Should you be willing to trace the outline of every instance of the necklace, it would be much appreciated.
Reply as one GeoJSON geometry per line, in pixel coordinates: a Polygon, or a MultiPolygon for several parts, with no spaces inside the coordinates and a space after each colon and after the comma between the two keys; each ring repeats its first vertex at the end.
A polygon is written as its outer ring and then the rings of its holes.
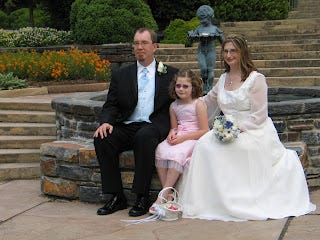
{"type": "Polygon", "coordinates": [[[230,86],[228,87],[232,86],[233,82],[229,74],[227,76],[227,81],[226,82],[227,86],[230,86]]]}
{"type": "Polygon", "coordinates": [[[232,78],[228,73],[226,80],[226,84],[229,88],[230,87],[233,85],[233,81],[235,81],[235,83],[239,82],[242,80],[240,79],[241,78],[237,79],[239,77],[236,77],[232,78]],[[241,80],[239,81],[238,82],[239,79],[241,80]]]}

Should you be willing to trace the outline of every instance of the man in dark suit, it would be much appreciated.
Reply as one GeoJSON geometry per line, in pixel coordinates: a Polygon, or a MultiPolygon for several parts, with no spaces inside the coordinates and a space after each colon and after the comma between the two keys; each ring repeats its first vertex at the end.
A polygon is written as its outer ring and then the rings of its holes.
{"type": "Polygon", "coordinates": [[[112,194],[111,198],[103,207],[98,209],[97,215],[106,215],[127,208],[127,201],[124,194],[119,166],[119,154],[124,151],[133,149],[135,161],[135,171],[132,192],[136,193],[137,197],[134,205],[129,211],[129,216],[140,216],[148,212],[151,202],[149,198],[149,192],[152,175],[154,170],[155,150],[159,142],[165,139],[168,133],[170,127],[169,112],[169,105],[174,100],[169,98],[168,87],[178,69],[158,63],[155,59],[154,54],[157,49],[157,37],[155,32],[150,29],[141,28],[135,32],[133,45],[135,56],[138,62],[113,72],[106,102],[104,103],[100,116],[99,114],[100,126],[94,133],[94,143],[97,157],[100,165],[102,185],[102,192],[112,194]]]}

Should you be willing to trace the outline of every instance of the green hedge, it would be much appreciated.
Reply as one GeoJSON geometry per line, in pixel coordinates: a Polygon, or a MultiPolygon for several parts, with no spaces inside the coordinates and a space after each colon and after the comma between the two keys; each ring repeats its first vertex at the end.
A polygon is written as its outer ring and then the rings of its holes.
{"type": "Polygon", "coordinates": [[[285,19],[288,17],[289,7],[289,0],[216,0],[214,7],[215,13],[215,17],[223,21],[249,21],[268,20],[285,19]]]}
{"type": "Polygon", "coordinates": [[[157,30],[157,25],[151,13],[150,7],[141,0],[90,0],[77,0],[72,4],[70,18],[70,25],[75,41],[80,44],[101,44],[125,42],[131,42],[135,29],[142,27],[148,27],[157,30]]]}

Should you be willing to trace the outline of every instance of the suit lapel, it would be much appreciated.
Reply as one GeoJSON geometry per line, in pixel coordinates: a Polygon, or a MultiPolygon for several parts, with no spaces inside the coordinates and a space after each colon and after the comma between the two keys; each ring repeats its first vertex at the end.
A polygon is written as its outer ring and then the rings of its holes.
{"type": "Polygon", "coordinates": [[[137,71],[137,64],[134,64],[132,68],[130,70],[128,77],[131,79],[133,79],[132,83],[132,87],[129,88],[132,89],[132,93],[134,98],[137,100],[138,96],[138,83],[137,74],[138,76],[137,71]]]}
{"type": "Polygon", "coordinates": [[[158,66],[158,62],[156,60],[155,75],[155,98],[156,98],[159,92],[160,86],[160,82],[161,78],[157,71],[158,66]]]}

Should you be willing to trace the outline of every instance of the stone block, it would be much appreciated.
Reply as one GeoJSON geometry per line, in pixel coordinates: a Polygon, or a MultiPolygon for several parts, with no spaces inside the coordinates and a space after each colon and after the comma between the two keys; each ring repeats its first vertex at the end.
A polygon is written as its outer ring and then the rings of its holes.
{"type": "Polygon", "coordinates": [[[288,142],[295,142],[300,140],[300,133],[298,132],[288,132],[287,135],[288,142]]]}
{"type": "Polygon", "coordinates": [[[300,119],[298,120],[292,120],[288,121],[287,126],[288,124],[288,129],[292,131],[299,131],[306,130],[310,130],[314,128],[314,120],[310,119],[308,120],[304,119],[300,119]]]}
{"type": "Polygon", "coordinates": [[[311,157],[310,156],[309,161],[313,167],[320,167],[320,156],[314,156],[316,157],[311,157]]]}
{"type": "Polygon", "coordinates": [[[83,148],[79,150],[79,164],[80,166],[93,167],[98,167],[99,165],[98,160],[97,162],[96,154],[94,149],[83,148]]]}
{"type": "Polygon", "coordinates": [[[67,165],[60,165],[59,168],[59,177],[66,179],[69,179],[77,181],[90,181],[92,176],[92,170],[88,168],[84,168],[79,166],[67,165]]]}
{"type": "Polygon", "coordinates": [[[278,133],[283,133],[285,131],[286,127],[286,123],[285,121],[277,120],[278,121],[273,121],[275,127],[278,133]]]}
{"type": "Polygon", "coordinates": [[[309,156],[319,156],[320,154],[320,146],[313,146],[315,147],[311,146],[309,147],[308,148],[308,152],[309,156]]]}
{"type": "MultiPolygon", "coordinates": [[[[121,174],[123,185],[124,188],[128,189],[132,189],[132,187],[134,176],[134,172],[132,171],[122,171],[121,174]]],[[[155,190],[161,190],[162,188],[161,184],[156,172],[155,172],[152,178],[151,182],[150,189],[155,190]]]]}
{"type": "Polygon", "coordinates": [[[302,131],[301,134],[301,138],[306,144],[315,145],[320,144],[320,130],[317,130],[313,131],[302,131]]]}
{"type": "Polygon", "coordinates": [[[134,169],[135,164],[134,161],[134,156],[133,151],[124,151],[126,152],[122,152],[119,157],[119,165],[121,169],[134,169]]]}
{"type": "Polygon", "coordinates": [[[40,158],[40,162],[41,174],[47,176],[57,176],[58,171],[58,167],[57,163],[56,158],[50,157],[41,156],[40,158]]]}
{"type": "Polygon", "coordinates": [[[104,199],[101,193],[101,187],[96,187],[80,186],[79,193],[79,200],[85,202],[95,203],[102,202],[104,199]]]}
{"type": "Polygon", "coordinates": [[[307,153],[307,147],[306,143],[302,142],[289,142],[284,144],[286,148],[296,151],[300,159],[300,161],[303,167],[306,168],[308,164],[307,153]]]}
{"type": "Polygon", "coordinates": [[[55,141],[53,142],[45,143],[41,144],[40,151],[40,155],[43,156],[53,156],[57,159],[65,161],[74,163],[78,163],[79,161],[78,157],[79,155],[79,149],[83,147],[82,145],[76,142],[70,141],[55,141]]]}
{"type": "Polygon", "coordinates": [[[76,182],[63,179],[59,178],[54,178],[50,177],[42,176],[40,182],[41,180],[41,191],[45,194],[62,197],[70,199],[77,199],[79,196],[79,187],[76,182]]]}

